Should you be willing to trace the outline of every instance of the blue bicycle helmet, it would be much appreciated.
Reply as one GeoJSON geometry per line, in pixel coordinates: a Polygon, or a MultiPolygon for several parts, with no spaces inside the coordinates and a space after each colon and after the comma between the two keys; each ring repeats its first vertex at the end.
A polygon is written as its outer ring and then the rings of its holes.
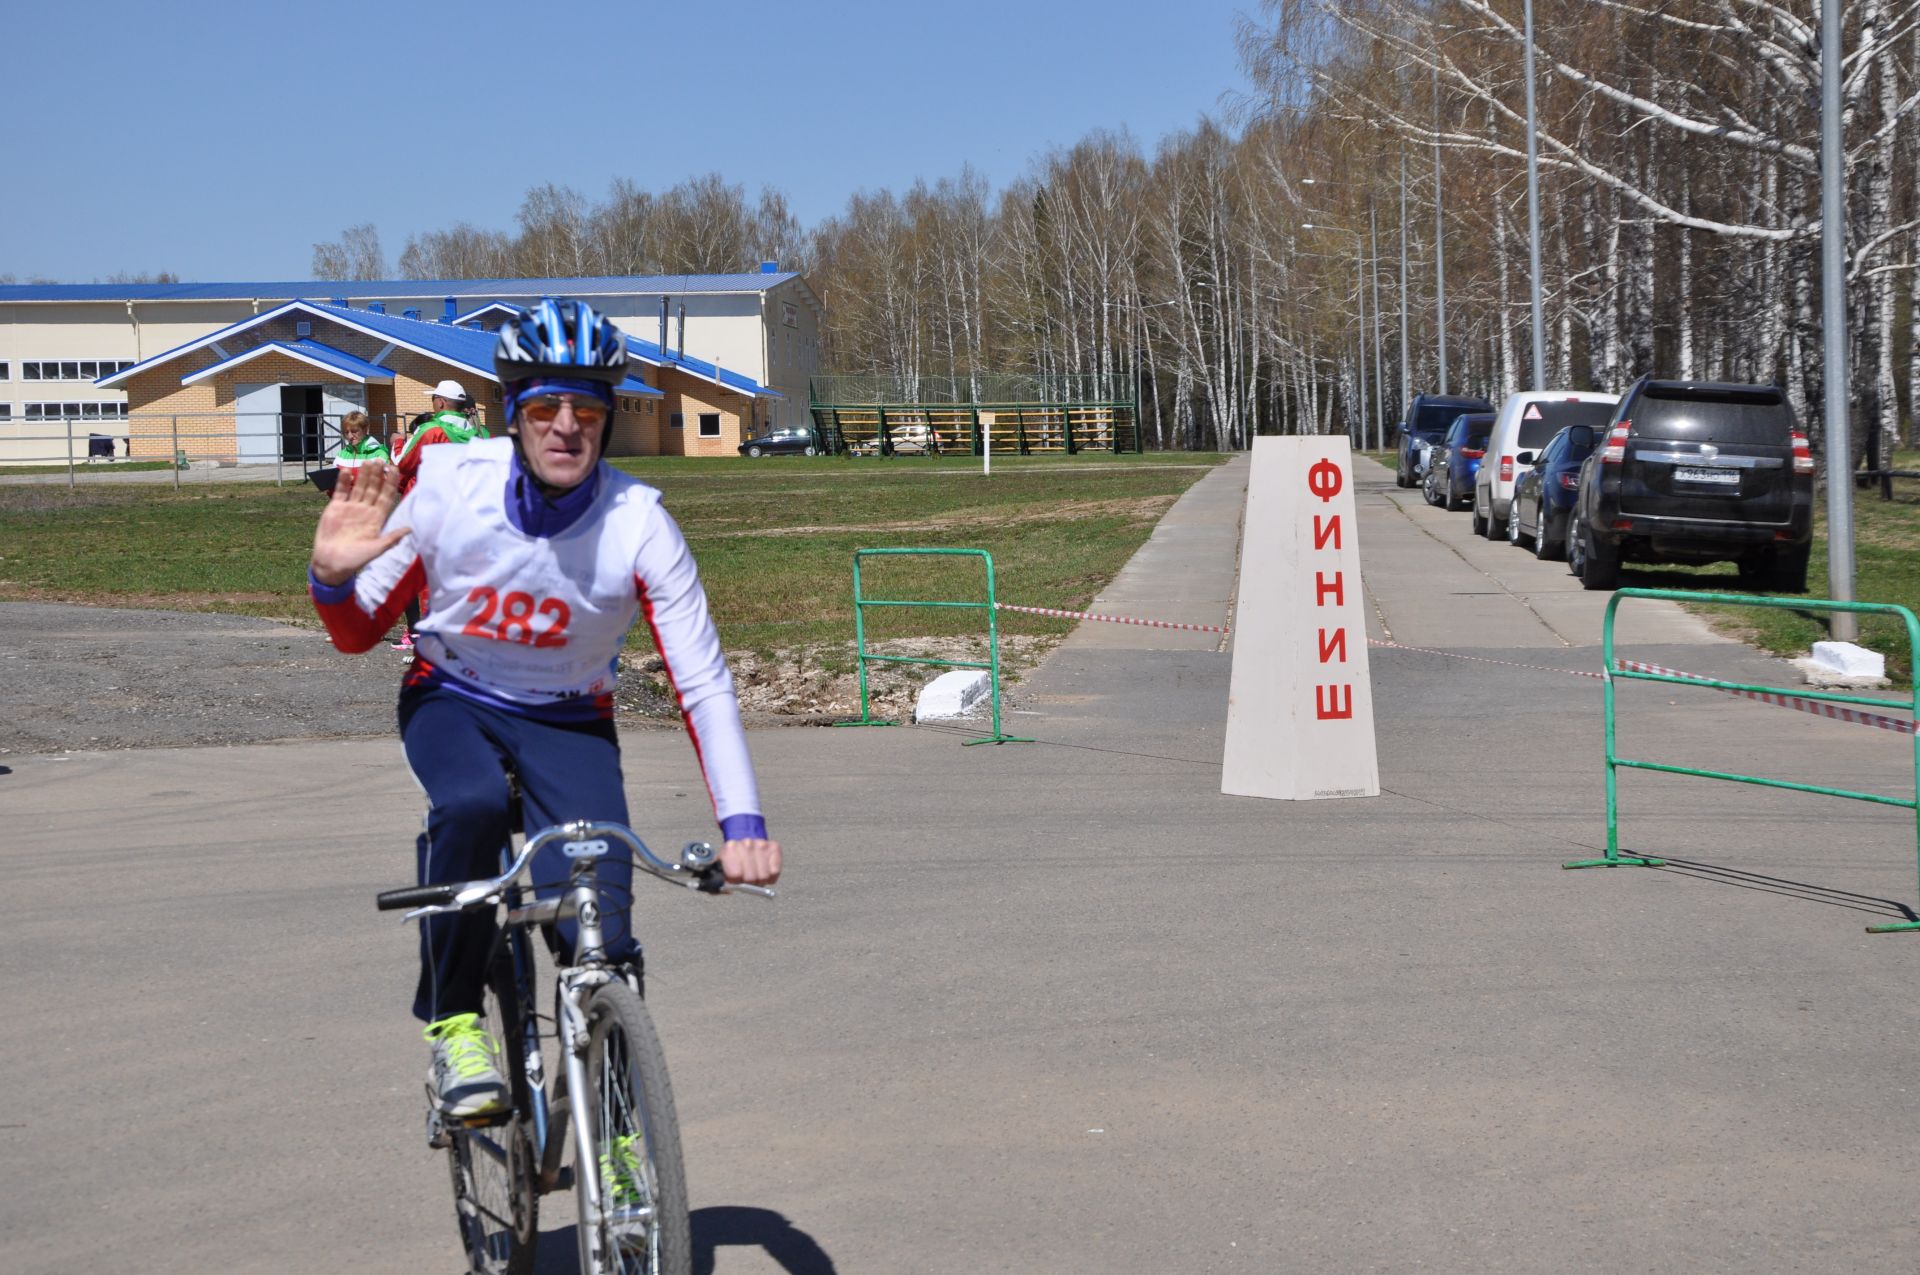
{"type": "Polygon", "coordinates": [[[612,387],[627,378],[626,338],[618,328],[583,301],[548,299],[502,324],[494,354],[494,368],[503,388],[509,422],[520,399],[534,392],[576,392],[592,394],[613,407],[612,387]]]}

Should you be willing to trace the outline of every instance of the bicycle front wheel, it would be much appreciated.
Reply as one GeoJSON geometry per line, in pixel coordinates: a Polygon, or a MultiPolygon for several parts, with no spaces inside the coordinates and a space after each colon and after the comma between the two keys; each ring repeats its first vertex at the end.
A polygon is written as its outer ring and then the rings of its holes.
{"type": "Polygon", "coordinates": [[[493,1038],[512,1099],[512,1111],[496,1123],[470,1127],[450,1125],[449,1161],[459,1229],[472,1271],[484,1275],[527,1275],[533,1268],[537,1238],[536,1152],[533,1146],[529,1082],[522,1064],[525,1026],[511,962],[502,955],[489,978],[481,1023],[493,1038]]]}
{"type": "Polygon", "coordinates": [[[574,1166],[581,1214],[579,1251],[584,1275],[691,1275],[691,1243],[683,1160],[672,1096],[662,1046],[641,998],[622,982],[600,987],[588,1005],[587,1102],[598,1164],[574,1166]],[[592,1226],[585,1185],[589,1173],[595,1173],[604,1207],[598,1227],[592,1226]]]}

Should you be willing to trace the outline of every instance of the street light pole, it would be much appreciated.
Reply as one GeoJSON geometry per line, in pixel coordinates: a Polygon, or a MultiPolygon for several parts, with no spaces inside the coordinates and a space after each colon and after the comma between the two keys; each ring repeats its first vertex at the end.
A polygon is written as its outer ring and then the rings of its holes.
{"type": "Polygon", "coordinates": [[[1400,347],[1401,376],[1399,384],[1401,404],[1407,403],[1411,395],[1409,336],[1407,189],[1405,144],[1400,149],[1400,264],[1399,287],[1400,347]]]}
{"type": "Polygon", "coordinates": [[[1368,439],[1366,417],[1367,413],[1368,387],[1366,360],[1366,291],[1365,265],[1356,254],[1356,295],[1359,324],[1358,339],[1358,363],[1359,389],[1358,404],[1360,415],[1355,445],[1364,449],[1368,439]]]}
{"type": "Polygon", "coordinates": [[[1532,383],[1535,391],[1545,390],[1545,346],[1541,267],[1539,187],[1535,90],[1533,0],[1524,0],[1525,54],[1529,239],[1531,291],[1532,383]]]}
{"type": "MultiPolygon", "coordinates": [[[[1854,553],[1850,480],[1852,464],[1849,430],[1850,371],[1848,363],[1843,191],[1845,156],[1842,146],[1842,56],[1843,22],[1840,0],[1824,0],[1821,6],[1822,108],[1821,117],[1822,241],[1825,437],[1829,579],[1829,594],[1834,601],[1854,601],[1854,553]]],[[[1832,613],[1829,628],[1834,640],[1854,642],[1858,630],[1852,612],[1832,613]]]]}
{"type": "Polygon", "coordinates": [[[1372,292],[1372,324],[1374,363],[1375,403],[1374,438],[1376,448],[1384,449],[1385,410],[1384,401],[1384,372],[1382,363],[1379,274],[1376,214],[1370,194],[1369,201],[1369,268],[1372,292]]]}
{"type": "Polygon", "coordinates": [[[1437,392],[1444,394],[1447,390],[1447,348],[1442,209],[1441,153],[1439,137],[1439,99],[1437,69],[1437,62],[1432,74],[1434,125],[1433,161],[1434,166],[1436,310],[1437,320],[1438,374],[1437,392]]]}

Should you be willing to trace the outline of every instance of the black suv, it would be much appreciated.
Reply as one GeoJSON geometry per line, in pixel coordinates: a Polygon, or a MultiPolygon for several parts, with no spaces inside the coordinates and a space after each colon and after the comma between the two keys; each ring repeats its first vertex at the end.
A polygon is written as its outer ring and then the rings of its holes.
{"type": "Polygon", "coordinates": [[[1418,462],[1420,444],[1439,444],[1456,417],[1464,413],[1490,412],[1494,409],[1486,400],[1476,398],[1424,393],[1414,397],[1400,426],[1397,448],[1396,485],[1403,488],[1415,486],[1424,473],[1418,462]]]}
{"type": "Polygon", "coordinates": [[[1784,391],[1774,386],[1642,379],[1621,399],[1605,437],[1583,465],[1568,531],[1568,553],[1573,570],[1588,590],[1614,588],[1622,561],[1692,563],[1733,560],[1743,586],[1786,592],[1805,592],[1812,520],[1814,464],[1806,437],[1798,429],[1784,391]]]}

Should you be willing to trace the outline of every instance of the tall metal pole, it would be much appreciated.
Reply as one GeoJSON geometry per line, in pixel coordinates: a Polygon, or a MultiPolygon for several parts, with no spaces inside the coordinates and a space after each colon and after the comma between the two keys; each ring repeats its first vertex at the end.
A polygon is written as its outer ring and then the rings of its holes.
{"type": "Polygon", "coordinates": [[[1535,391],[1545,390],[1545,345],[1541,266],[1539,192],[1535,90],[1533,0],[1524,0],[1528,196],[1531,293],[1532,383],[1535,391]]]}
{"type": "Polygon", "coordinates": [[[1368,407],[1368,385],[1366,361],[1366,290],[1365,265],[1356,252],[1356,295],[1359,323],[1358,339],[1359,409],[1361,418],[1355,442],[1358,447],[1365,448],[1368,438],[1366,418],[1368,407]]]}
{"type": "Polygon", "coordinates": [[[1369,203],[1369,270],[1372,292],[1372,327],[1373,331],[1375,399],[1376,407],[1374,429],[1376,448],[1385,449],[1385,411],[1384,398],[1385,386],[1381,344],[1380,300],[1376,214],[1370,194],[1369,203]]]}
{"type": "Polygon", "coordinates": [[[1442,212],[1441,156],[1439,138],[1439,91],[1436,65],[1433,70],[1433,103],[1435,136],[1433,146],[1436,300],[1438,363],[1438,381],[1436,392],[1447,393],[1447,349],[1442,212]]]}
{"type": "Polygon", "coordinates": [[[1400,345],[1401,374],[1399,385],[1401,404],[1407,403],[1411,393],[1409,334],[1408,273],[1408,247],[1406,158],[1404,144],[1400,154],[1400,266],[1399,289],[1400,345]]]}
{"type": "MultiPolygon", "coordinates": [[[[1854,553],[1851,499],[1851,450],[1849,432],[1850,370],[1848,364],[1843,190],[1845,157],[1842,147],[1842,59],[1843,17],[1840,0],[1822,0],[1821,9],[1822,111],[1822,266],[1829,597],[1837,601],[1854,601],[1854,553]]],[[[1831,615],[1830,630],[1834,640],[1854,641],[1858,633],[1854,615],[1842,612],[1831,615]]]]}

